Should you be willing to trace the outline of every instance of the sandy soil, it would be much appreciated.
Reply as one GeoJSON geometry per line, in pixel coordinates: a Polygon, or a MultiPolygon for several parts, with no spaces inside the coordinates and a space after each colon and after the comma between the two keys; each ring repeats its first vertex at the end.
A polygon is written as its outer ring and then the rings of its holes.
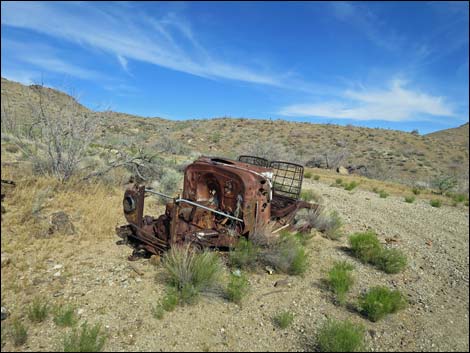
{"type": "MultiPolygon", "coordinates": [[[[404,272],[394,275],[387,275],[371,266],[359,263],[346,252],[347,238],[334,242],[317,235],[309,244],[310,268],[304,277],[289,277],[290,287],[273,287],[274,282],[287,276],[278,274],[254,273],[249,275],[251,290],[241,307],[217,297],[203,297],[196,305],[179,307],[159,321],[151,315],[151,307],[163,296],[165,285],[161,279],[162,269],[144,260],[131,263],[141,276],[132,268],[126,258],[131,253],[129,248],[115,245],[116,237],[112,233],[102,242],[68,240],[63,242],[63,249],[52,251],[42,270],[16,267],[14,259],[8,265],[2,266],[2,275],[16,271],[19,279],[24,282],[27,289],[21,296],[34,296],[39,294],[47,298],[51,304],[70,303],[77,307],[82,322],[101,323],[108,336],[104,349],[116,351],[305,351],[314,349],[316,331],[327,318],[349,319],[367,327],[367,343],[371,350],[390,351],[469,351],[469,221],[468,208],[446,207],[434,208],[424,201],[408,204],[401,198],[389,197],[383,200],[376,194],[360,190],[348,191],[314,182],[308,186],[320,193],[327,208],[337,210],[343,219],[345,234],[370,228],[375,230],[385,244],[385,238],[395,238],[393,246],[403,250],[409,258],[409,265],[404,272]],[[400,289],[410,301],[408,308],[374,324],[363,317],[353,308],[357,297],[370,287],[378,284],[400,289]],[[355,265],[355,285],[348,298],[347,308],[336,306],[321,280],[334,261],[346,259],[355,265]],[[283,331],[275,326],[271,320],[279,310],[290,309],[295,315],[293,325],[283,331]]],[[[3,338],[3,332],[13,317],[26,311],[10,283],[2,281],[2,303],[12,315],[2,322],[2,351],[22,350],[33,351],[61,350],[60,339],[68,329],[56,328],[50,316],[44,323],[34,324],[23,318],[29,329],[28,341],[23,347],[15,348],[7,335],[3,338]]],[[[116,212],[120,212],[120,205],[116,205],[116,212]]],[[[25,252],[22,256],[35,256],[25,252]]]]}

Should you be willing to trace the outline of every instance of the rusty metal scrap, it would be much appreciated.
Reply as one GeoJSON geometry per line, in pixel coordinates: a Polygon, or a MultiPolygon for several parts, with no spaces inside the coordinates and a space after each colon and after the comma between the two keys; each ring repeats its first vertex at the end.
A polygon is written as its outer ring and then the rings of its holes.
{"type": "Polygon", "coordinates": [[[160,254],[175,245],[188,243],[198,248],[210,247],[225,248],[233,247],[241,236],[247,238],[259,227],[271,224],[276,228],[287,228],[292,222],[297,211],[302,208],[313,208],[317,206],[299,200],[304,168],[296,164],[284,162],[271,162],[254,156],[240,156],[238,161],[220,158],[201,157],[185,168],[183,192],[181,196],[172,197],[136,184],[125,191],[123,202],[124,214],[128,224],[117,228],[117,235],[123,239],[120,243],[125,243],[134,248],[135,252],[142,251],[149,254],[160,254]],[[143,215],[145,196],[153,194],[169,199],[164,213],[157,218],[143,215]]]}

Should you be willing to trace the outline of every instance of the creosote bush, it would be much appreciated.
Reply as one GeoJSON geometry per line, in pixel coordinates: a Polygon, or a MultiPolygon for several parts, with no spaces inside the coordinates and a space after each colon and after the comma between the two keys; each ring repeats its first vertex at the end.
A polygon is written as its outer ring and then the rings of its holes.
{"type": "Polygon", "coordinates": [[[349,183],[344,184],[344,189],[348,191],[350,191],[356,188],[358,184],[356,181],[352,181],[349,183]]]}
{"type": "Polygon", "coordinates": [[[63,339],[63,346],[64,352],[98,352],[102,350],[106,340],[106,336],[102,332],[100,323],[90,327],[86,321],[81,325],[80,329],[73,329],[70,333],[65,335],[63,339]]]}
{"type": "Polygon", "coordinates": [[[284,310],[276,314],[273,319],[275,325],[282,329],[284,329],[291,325],[294,319],[294,314],[288,310],[284,310]]]}
{"type": "Polygon", "coordinates": [[[360,352],[364,351],[364,334],[365,330],[363,326],[354,324],[349,321],[342,321],[328,320],[319,331],[317,339],[318,350],[322,352],[360,352]]]}
{"type": "Polygon", "coordinates": [[[331,239],[336,240],[341,237],[340,229],[342,225],[341,219],[336,211],[328,213],[321,207],[316,207],[318,208],[307,210],[301,210],[296,214],[294,227],[298,232],[306,233],[313,228],[323,233],[327,238],[331,239]]]}
{"type": "Polygon", "coordinates": [[[381,198],[387,198],[389,195],[386,191],[382,190],[379,192],[380,199],[381,198]]]}
{"type": "Polygon", "coordinates": [[[359,299],[358,306],[359,310],[368,318],[372,321],[377,321],[386,316],[387,314],[394,313],[406,307],[407,303],[406,301],[400,292],[396,290],[391,290],[386,287],[377,286],[372,288],[359,299]]]}
{"type": "Polygon", "coordinates": [[[350,272],[354,269],[354,266],[350,264],[345,261],[336,262],[333,267],[328,273],[328,285],[330,289],[335,295],[337,300],[340,305],[344,305],[346,300],[346,294],[350,289],[354,282],[353,278],[350,272]]]}
{"type": "Polygon", "coordinates": [[[383,271],[390,274],[400,273],[406,266],[407,262],[406,256],[398,249],[382,249],[381,253],[377,261],[377,266],[383,271]]]}

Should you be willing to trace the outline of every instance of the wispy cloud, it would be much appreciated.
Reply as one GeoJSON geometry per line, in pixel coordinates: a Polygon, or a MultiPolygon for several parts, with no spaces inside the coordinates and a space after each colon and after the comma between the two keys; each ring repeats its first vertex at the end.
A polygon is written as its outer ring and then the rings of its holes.
{"type": "Polygon", "coordinates": [[[341,1],[333,1],[328,3],[332,10],[334,16],[341,21],[349,24],[354,28],[359,31],[374,44],[389,51],[396,51],[401,48],[405,39],[402,35],[400,35],[381,21],[377,15],[367,6],[364,5],[341,1]]]}
{"type": "MultiPolygon", "coordinates": [[[[48,45],[29,42],[23,42],[2,38],[2,50],[5,54],[5,74],[2,69],[2,75],[11,75],[10,71],[13,70],[19,78],[29,76],[31,80],[38,80],[38,72],[53,72],[82,79],[91,80],[96,80],[103,79],[104,75],[94,70],[81,67],[73,64],[68,60],[64,59],[56,49],[48,45]],[[21,63],[28,63],[34,67],[33,71],[27,69],[21,68],[21,63]]],[[[24,81],[18,81],[24,83],[24,81]]]]}
{"type": "Polygon", "coordinates": [[[171,69],[202,77],[214,79],[228,79],[277,86],[284,86],[281,81],[282,75],[264,72],[262,68],[249,68],[239,64],[234,64],[223,61],[212,55],[199,43],[188,23],[180,19],[174,14],[163,14],[158,18],[151,17],[135,9],[132,17],[128,15],[129,8],[123,8],[117,3],[110,5],[93,6],[89,4],[75,3],[33,2],[26,3],[17,2],[2,2],[2,11],[1,20],[3,25],[28,29],[79,44],[85,47],[92,47],[115,55],[123,68],[127,68],[127,60],[137,60],[150,63],[171,69]]]}
{"type": "Polygon", "coordinates": [[[406,82],[398,79],[394,79],[386,90],[371,90],[363,89],[359,91],[355,91],[349,90],[345,91],[339,99],[322,103],[304,104],[297,104],[286,106],[279,111],[279,114],[287,116],[297,116],[306,117],[310,116],[319,117],[324,117],[336,119],[347,119],[364,121],[373,120],[378,120],[396,122],[426,120],[432,120],[432,116],[444,116],[453,117],[455,114],[451,106],[447,103],[443,97],[439,97],[406,88],[406,82]]]}

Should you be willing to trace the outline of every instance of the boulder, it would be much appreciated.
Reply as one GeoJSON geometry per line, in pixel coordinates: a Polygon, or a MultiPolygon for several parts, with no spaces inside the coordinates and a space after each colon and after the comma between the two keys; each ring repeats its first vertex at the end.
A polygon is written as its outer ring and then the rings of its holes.
{"type": "Polygon", "coordinates": [[[337,168],[337,172],[342,175],[349,175],[349,173],[348,169],[342,166],[341,166],[337,168]]]}

